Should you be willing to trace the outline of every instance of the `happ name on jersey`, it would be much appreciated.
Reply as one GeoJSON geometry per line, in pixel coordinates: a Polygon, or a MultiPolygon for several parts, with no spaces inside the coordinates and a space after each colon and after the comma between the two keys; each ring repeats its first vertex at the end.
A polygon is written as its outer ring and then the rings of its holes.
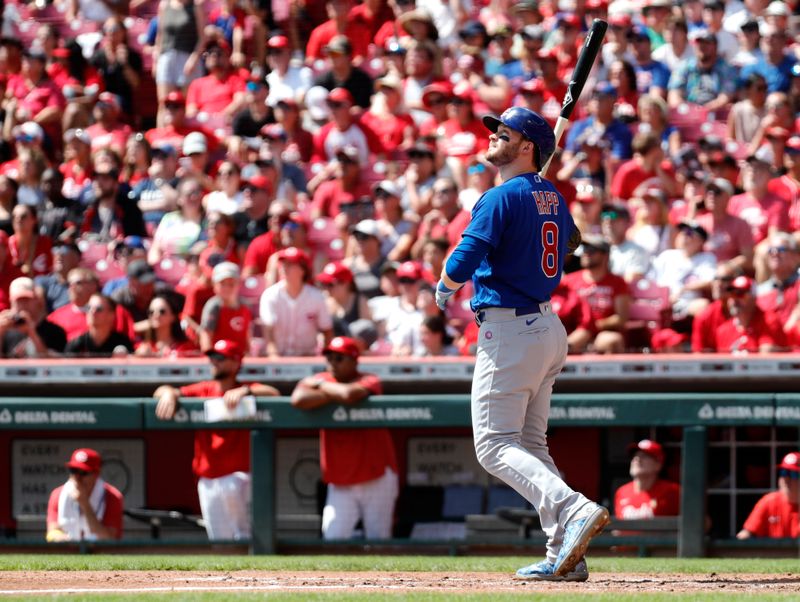
{"type": "Polygon", "coordinates": [[[540,215],[558,215],[558,208],[559,202],[558,195],[552,191],[544,191],[538,190],[531,192],[534,198],[540,215]]]}

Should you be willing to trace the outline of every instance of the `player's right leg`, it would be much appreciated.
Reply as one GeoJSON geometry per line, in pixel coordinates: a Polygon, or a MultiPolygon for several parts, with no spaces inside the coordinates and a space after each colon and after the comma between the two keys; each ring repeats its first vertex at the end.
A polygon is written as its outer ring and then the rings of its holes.
{"type": "Polygon", "coordinates": [[[234,533],[227,515],[224,492],[221,487],[218,479],[202,478],[198,479],[198,495],[202,514],[209,540],[228,540],[233,539],[234,533]]]}
{"type": "Polygon", "coordinates": [[[354,529],[360,517],[360,510],[353,486],[340,486],[329,484],[327,496],[322,517],[322,537],[327,540],[348,539],[352,537],[354,529]]]}

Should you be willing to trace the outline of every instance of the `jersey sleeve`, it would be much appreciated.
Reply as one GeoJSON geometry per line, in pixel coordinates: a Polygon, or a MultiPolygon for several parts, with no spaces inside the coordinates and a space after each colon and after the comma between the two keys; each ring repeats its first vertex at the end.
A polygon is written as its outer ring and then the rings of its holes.
{"type": "Polygon", "coordinates": [[[382,385],[380,380],[378,376],[373,374],[362,374],[357,383],[367,389],[371,393],[369,394],[378,395],[382,394],[382,385]]]}
{"type": "Polygon", "coordinates": [[[506,200],[499,188],[492,188],[483,194],[474,207],[472,213],[472,219],[462,235],[469,235],[488,243],[494,248],[500,240],[505,228],[504,220],[505,216],[504,205],[506,200]]]}
{"type": "Polygon", "coordinates": [[[744,524],[743,528],[756,536],[764,537],[768,535],[767,517],[768,513],[767,497],[762,497],[756,504],[744,524]]]}

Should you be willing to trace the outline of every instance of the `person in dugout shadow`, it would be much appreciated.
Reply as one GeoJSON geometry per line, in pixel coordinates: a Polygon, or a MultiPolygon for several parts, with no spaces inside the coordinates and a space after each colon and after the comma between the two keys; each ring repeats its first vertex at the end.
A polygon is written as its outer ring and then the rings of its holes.
{"type": "Polygon", "coordinates": [[[737,539],[748,539],[756,537],[781,538],[792,538],[796,540],[800,535],[800,522],[798,518],[798,511],[800,500],[800,452],[792,452],[784,456],[778,467],[778,490],[765,494],[756,504],[744,524],[742,529],[737,535],[737,539]]]}

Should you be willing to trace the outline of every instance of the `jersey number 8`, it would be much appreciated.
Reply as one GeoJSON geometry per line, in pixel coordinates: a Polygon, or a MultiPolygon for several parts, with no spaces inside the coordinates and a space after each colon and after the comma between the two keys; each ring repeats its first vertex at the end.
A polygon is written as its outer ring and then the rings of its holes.
{"type": "Polygon", "coordinates": [[[544,221],[541,226],[541,239],[543,250],[541,260],[542,273],[548,278],[554,278],[558,275],[559,269],[558,253],[559,247],[558,242],[559,228],[557,223],[549,221],[544,221]]]}

